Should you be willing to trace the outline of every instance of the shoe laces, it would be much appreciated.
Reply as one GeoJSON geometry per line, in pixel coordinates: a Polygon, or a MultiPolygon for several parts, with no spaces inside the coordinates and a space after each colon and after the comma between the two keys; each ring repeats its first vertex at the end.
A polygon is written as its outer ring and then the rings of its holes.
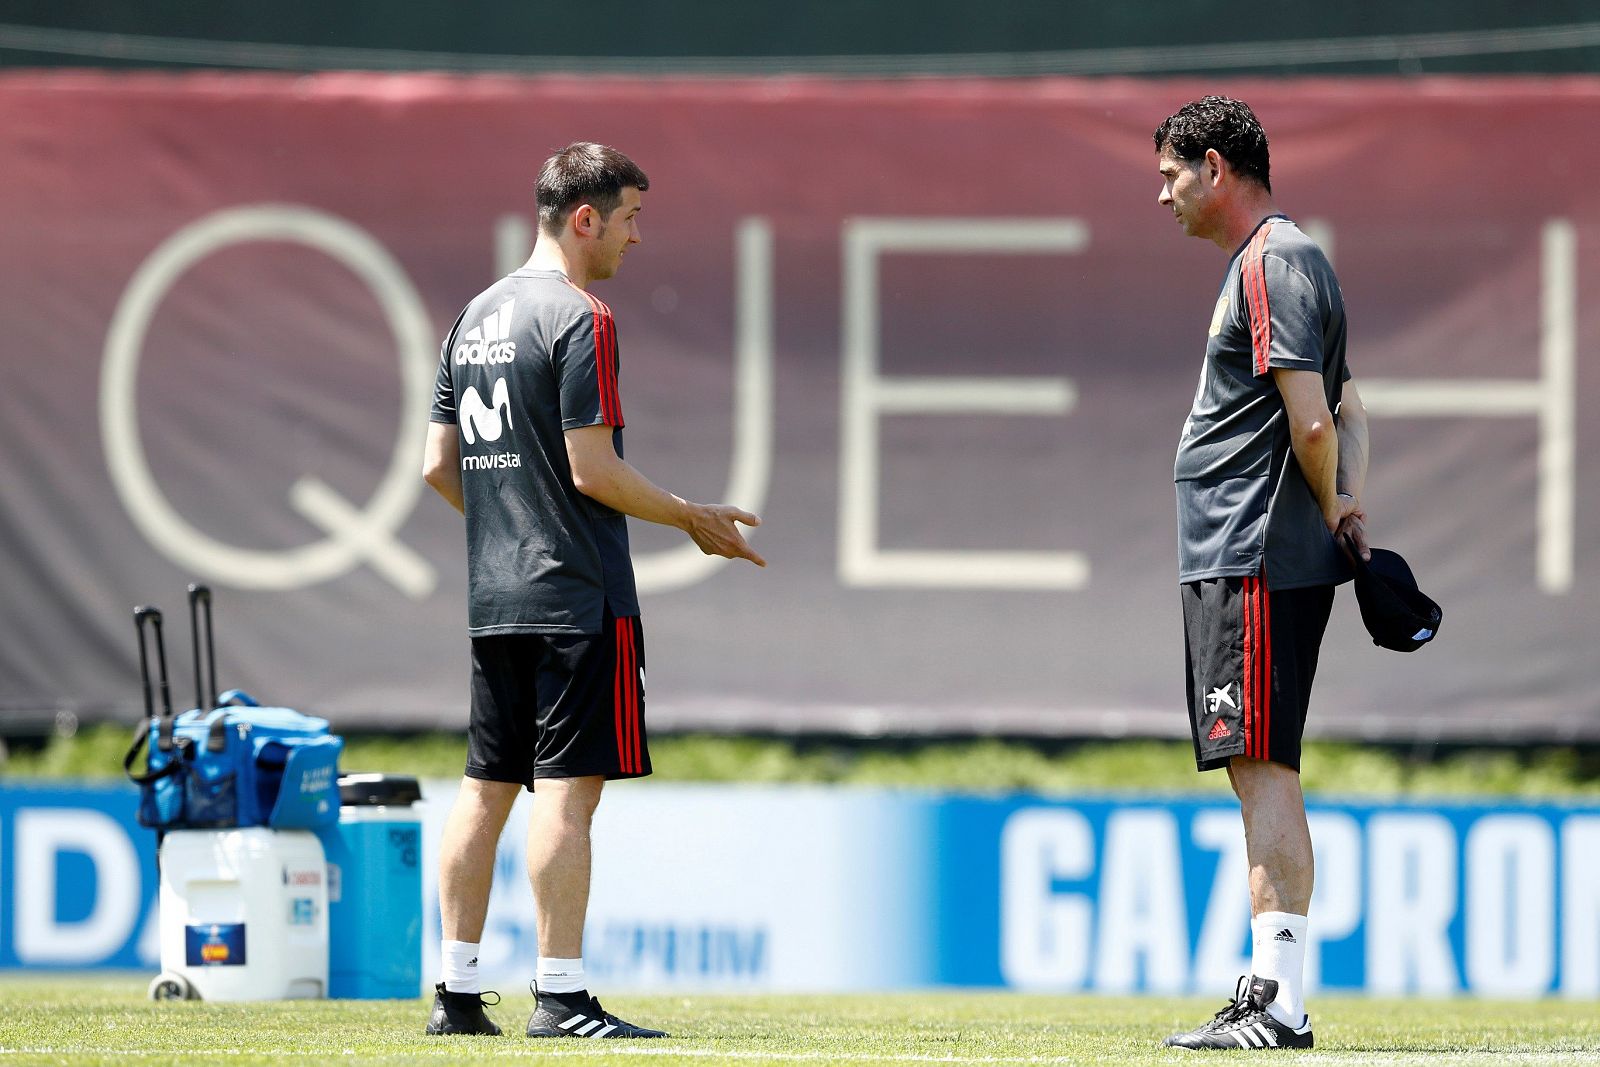
{"type": "Polygon", "coordinates": [[[594,1014],[601,1018],[606,1023],[627,1030],[636,1032],[645,1031],[645,1028],[624,1020],[605,1010],[597,998],[590,998],[594,1014]]]}
{"type": "Polygon", "coordinates": [[[474,993],[450,991],[441,984],[441,991],[453,998],[468,997],[476,997],[481,1007],[494,1006],[498,1005],[501,1000],[500,994],[496,991],[491,990],[474,993]],[[490,1001],[486,998],[493,996],[494,1000],[490,1001]]]}
{"type": "Polygon", "coordinates": [[[1237,983],[1234,998],[1226,1007],[1215,1015],[1210,1026],[1214,1028],[1239,1021],[1257,1010],[1250,997],[1249,980],[1248,976],[1241,976],[1237,983]]]}

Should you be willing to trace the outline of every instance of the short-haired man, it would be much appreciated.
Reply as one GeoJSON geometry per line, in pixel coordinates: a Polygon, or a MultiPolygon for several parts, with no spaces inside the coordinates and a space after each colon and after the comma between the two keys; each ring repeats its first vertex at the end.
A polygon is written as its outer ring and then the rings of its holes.
{"type": "Polygon", "coordinates": [[[764,564],[734,524],[759,525],[757,516],[730,506],[692,504],[655,486],[623,459],[617,331],[609,308],[586,292],[590,283],[614,276],[625,253],[640,241],[637,217],[650,182],[633,160],[604,145],[575,142],[545,161],[536,184],[539,233],[529,262],[468,303],[443,346],[426,446],[424,477],[466,520],[472,672],[467,771],[443,832],[440,857],[442,970],[427,1034],[500,1034],[484,1010],[477,965],[498,837],[521,789],[535,792],[526,851],[536,907],[539,955],[528,1037],[650,1038],[666,1036],[607,1014],[586,989],[581,939],[589,892],[591,821],[606,780],[644,776],[652,771],[644,722],[644,646],[624,515],[682,528],[705,553],[764,564]]]}
{"type": "Polygon", "coordinates": [[[1349,578],[1349,565],[1335,539],[1346,537],[1367,556],[1360,498],[1367,466],[1366,416],[1346,365],[1346,326],[1342,296],[1330,263],[1315,243],[1273,205],[1266,134],[1247,105],[1223,96],[1188,103],[1162,123],[1153,136],[1163,185],[1159,198],[1189,235],[1212,241],[1232,256],[1211,319],[1199,386],[1179,444],[1176,462],[1181,594],[1186,635],[1190,721],[1198,769],[1225,768],[1241,804],[1248,854],[1253,940],[1252,975],[1239,981],[1230,1006],[1193,1031],[1168,1037],[1166,1045],[1190,1048],[1310,1048],[1314,1039],[1303,996],[1302,971],[1314,862],[1299,777],[1301,740],[1317,658],[1337,584],[1349,578]]]}

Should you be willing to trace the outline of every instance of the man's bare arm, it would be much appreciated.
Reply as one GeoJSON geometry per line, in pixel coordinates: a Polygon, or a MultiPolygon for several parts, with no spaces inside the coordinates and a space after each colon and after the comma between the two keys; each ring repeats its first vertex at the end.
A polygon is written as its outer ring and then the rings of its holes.
{"type": "Polygon", "coordinates": [[[742,558],[764,567],[766,561],[748,545],[735,523],[753,527],[761,524],[759,516],[728,505],[705,505],[688,502],[655,485],[617,455],[612,442],[613,428],[605,424],[568,430],[563,434],[574,483],[580,492],[620,512],[647,521],[677,527],[689,535],[705,554],[732,559],[742,558]]]}
{"type": "Polygon", "coordinates": [[[423,470],[423,479],[459,512],[464,512],[458,433],[456,425],[430,422],[425,447],[423,470]]]}
{"type": "Polygon", "coordinates": [[[1272,373],[1288,414],[1293,452],[1304,476],[1314,495],[1330,533],[1337,534],[1347,515],[1356,510],[1357,503],[1354,497],[1340,495],[1338,476],[1340,465],[1340,441],[1333,415],[1327,404],[1321,375],[1316,372],[1273,368],[1272,373]]]}
{"type": "Polygon", "coordinates": [[[1366,517],[1362,497],[1368,466],[1369,445],[1367,412],[1353,381],[1346,381],[1343,387],[1342,400],[1336,416],[1338,445],[1337,491],[1353,500],[1354,508],[1344,519],[1335,536],[1349,536],[1363,557],[1370,558],[1365,532],[1366,517]]]}

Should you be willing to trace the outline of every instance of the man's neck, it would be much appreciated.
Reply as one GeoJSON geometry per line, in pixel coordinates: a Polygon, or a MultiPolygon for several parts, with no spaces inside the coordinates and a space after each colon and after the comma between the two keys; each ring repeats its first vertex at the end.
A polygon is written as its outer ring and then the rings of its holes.
{"type": "Polygon", "coordinates": [[[523,268],[531,270],[558,271],[565,275],[569,282],[580,289],[586,289],[590,280],[586,272],[576,267],[576,257],[570,256],[560,242],[541,233],[537,238],[535,248],[523,268]]]}
{"type": "Polygon", "coordinates": [[[1227,252],[1232,253],[1250,236],[1265,218],[1278,212],[1271,195],[1264,192],[1257,196],[1253,196],[1241,202],[1235,210],[1229,213],[1226,224],[1213,238],[1214,243],[1227,252]]]}

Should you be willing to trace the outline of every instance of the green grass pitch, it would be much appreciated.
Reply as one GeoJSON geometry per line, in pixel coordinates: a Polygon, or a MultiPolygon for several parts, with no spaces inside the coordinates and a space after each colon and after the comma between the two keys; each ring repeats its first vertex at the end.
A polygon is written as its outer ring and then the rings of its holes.
{"type": "MultiPolygon", "coordinates": [[[[249,1004],[155,1003],[145,1000],[143,977],[11,975],[0,980],[0,1067],[16,1064],[126,1065],[135,1064],[317,1065],[439,1065],[512,1060],[516,1062],[638,1061],[651,1067],[780,1064],[1147,1064],[1252,1054],[1187,1052],[1158,1048],[1162,1036],[1210,1016],[1223,999],[1111,998],[966,992],[847,996],[743,995],[624,996],[607,998],[607,1008],[642,1023],[666,1028],[677,1036],[656,1042],[529,1041],[521,1035],[532,997],[512,990],[492,1013],[508,1034],[500,1038],[425,1038],[422,1033],[427,1001],[332,1001],[249,1004]]],[[[1314,1001],[1317,1050],[1255,1054],[1322,1064],[1600,1064],[1600,1005],[1590,1002],[1407,1001],[1322,997],[1314,1001]]]]}

